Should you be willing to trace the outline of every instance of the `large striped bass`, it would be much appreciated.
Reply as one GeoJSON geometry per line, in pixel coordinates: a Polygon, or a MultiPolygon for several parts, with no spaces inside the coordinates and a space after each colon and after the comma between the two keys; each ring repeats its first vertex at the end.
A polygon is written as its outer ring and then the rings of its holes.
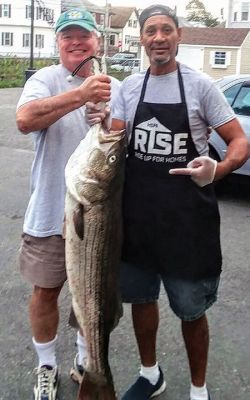
{"type": "Polygon", "coordinates": [[[122,308],[119,296],[118,285],[118,272],[121,252],[122,230],[121,205],[124,169],[126,146],[125,132],[106,131],[101,124],[95,124],[90,129],[68,161],[65,172],[67,190],[65,208],[66,265],[70,291],[72,295],[72,304],[76,317],[87,343],[88,358],[82,382],[79,389],[78,400],[113,400],[117,398],[115,392],[108,357],[109,337],[112,330],[117,324],[122,313],[122,308]]]}

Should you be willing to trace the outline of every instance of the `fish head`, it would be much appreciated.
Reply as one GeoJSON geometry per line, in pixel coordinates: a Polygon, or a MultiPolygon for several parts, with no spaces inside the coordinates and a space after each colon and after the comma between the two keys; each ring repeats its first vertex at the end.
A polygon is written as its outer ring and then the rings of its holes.
{"type": "Polygon", "coordinates": [[[126,135],[125,130],[119,131],[108,131],[100,124],[96,124],[91,127],[86,136],[79,145],[68,161],[65,172],[66,182],[67,188],[76,200],[86,206],[103,201],[122,186],[126,151],[126,135]]]}
{"type": "Polygon", "coordinates": [[[109,196],[113,192],[117,190],[122,185],[126,150],[126,136],[125,131],[108,131],[103,128],[101,128],[95,138],[93,138],[93,146],[88,155],[85,171],[86,183],[88,186],[89,201],[94,202],[103,200],[109,196]]]}

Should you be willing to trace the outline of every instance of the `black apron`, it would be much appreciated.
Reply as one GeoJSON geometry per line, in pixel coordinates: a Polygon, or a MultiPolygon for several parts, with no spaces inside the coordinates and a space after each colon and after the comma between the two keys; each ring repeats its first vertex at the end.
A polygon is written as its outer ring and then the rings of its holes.
{"type": "Polygon", "coordinates": [[[126,164],[126,173],[123,208],[124,216],[124,229],[123,260],[155,271],[184,279],[196,279],[216,276],[221,272],[220,219],[214,188],[211,184],[201,188],[194,183],[189,176],[173,176],[168,173],[170,168],[186,167],[189,161],[199,156],[192,139],[189,122],[182,77],[178,66],[178,79],[181,97],[181,103],[175,104],[164,104],[143,102],[150,70],[146,74],[135,116],[131,139],[128,148],[128,156],[126,164]]]}

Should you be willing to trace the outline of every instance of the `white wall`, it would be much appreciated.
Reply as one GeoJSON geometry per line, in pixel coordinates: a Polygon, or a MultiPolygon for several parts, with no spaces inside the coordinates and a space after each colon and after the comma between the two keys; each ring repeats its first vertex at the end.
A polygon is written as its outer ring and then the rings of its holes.
{"type": "MultiPolygon", "coordinates": [[[[30,53],[30,47],[23,47],[23,33],[30,33],[30,28],[31,22],[30,18],[26,18],[26,12],[25,14],[26,5],[31,5],[31,0],[2,0],[0,4],[11,4],[11,18],[4,17],[0,18],[0,55],[6,56],[7,55],[13,56],[14,55],[25,57],[29,57],[30,53]],[[2,32],[6,32],[13,33],[13,46],[6,46],[2,45],[2,32]]],[[[42,19],[36,19],[36,8],[38,4],[35,0],[34,36],[34,57],[40,56],[41,57],[49,57],[55,54],[55,38],[54,27],[42,19]],[[44,35],[44,48],[39,49],[35,47],[35,35],[44,35]]],[[[56,21],[61,12],[61,0],[43,0],[44,7],[54,10],[54,21],[56,21]]]]}
{"type": "Polygon", "coordinates": [[[203,71],[203,65],[204,51],[202,47],[193,46],[189,45],[179,45],[179,50],[176,59],[180,62],[185,64],[197,70],[202,71],[203,71]]]}

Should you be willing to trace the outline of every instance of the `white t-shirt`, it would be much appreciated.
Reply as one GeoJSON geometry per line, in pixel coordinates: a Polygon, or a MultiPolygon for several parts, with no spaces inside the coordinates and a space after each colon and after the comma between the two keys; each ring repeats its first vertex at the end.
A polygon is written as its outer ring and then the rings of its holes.
{"type": "MultiPolygon", "coordinates": [[[[235,118],[235,115],[224,96],[214,84],[212,80],[206,75],[192,69],[186,65],[180,64],[180,70],[182,75],[192,138],[197,150],[200,155],[208,155],[207,130],[208,125],[216,128],[235,118]]],[[[112,117],[121,120],[126,121],[126,126],[129,137],[130,137],[133,125],[136,110],[139,100],[146,71],[134,74],[128,77],[123,81],[112,110],[112,117]]],[[[147,84],[144,101],[151,103],[179,103],[181,99],[178,81],[177,70],[171,73],[163,75],[150,75],[147,84]]]]}
{"type": "MultiPolygon", "coordinates": [[[[48,128],[41,131],[33,132],[35,149],[35,155],[31,172],[31,194],[28,206],[25,214],[23,231],[33,236],[44,237],[58,234],[62,234],[63,228],[65,194],[66,190],[65,183],[64,172],[66,164],[70,156],[89,130],[89,126],[86,122],[85,117],[85,107],[83,106],[62,117],[48,128]]],[[[17,106],[18,107],[32,100],[50,97],[70,90],[80,85],[84,80],[84,78],[74,77],[73,81],[69,83],[66,78],[70,73],[66,68],[61,65],[54,65],[42,69],[35,73],[26,83],[20,99],[17,106]]],[[[119,81],[112,77],[112,100],[114,101],[120,85],[119,81]]]]}

